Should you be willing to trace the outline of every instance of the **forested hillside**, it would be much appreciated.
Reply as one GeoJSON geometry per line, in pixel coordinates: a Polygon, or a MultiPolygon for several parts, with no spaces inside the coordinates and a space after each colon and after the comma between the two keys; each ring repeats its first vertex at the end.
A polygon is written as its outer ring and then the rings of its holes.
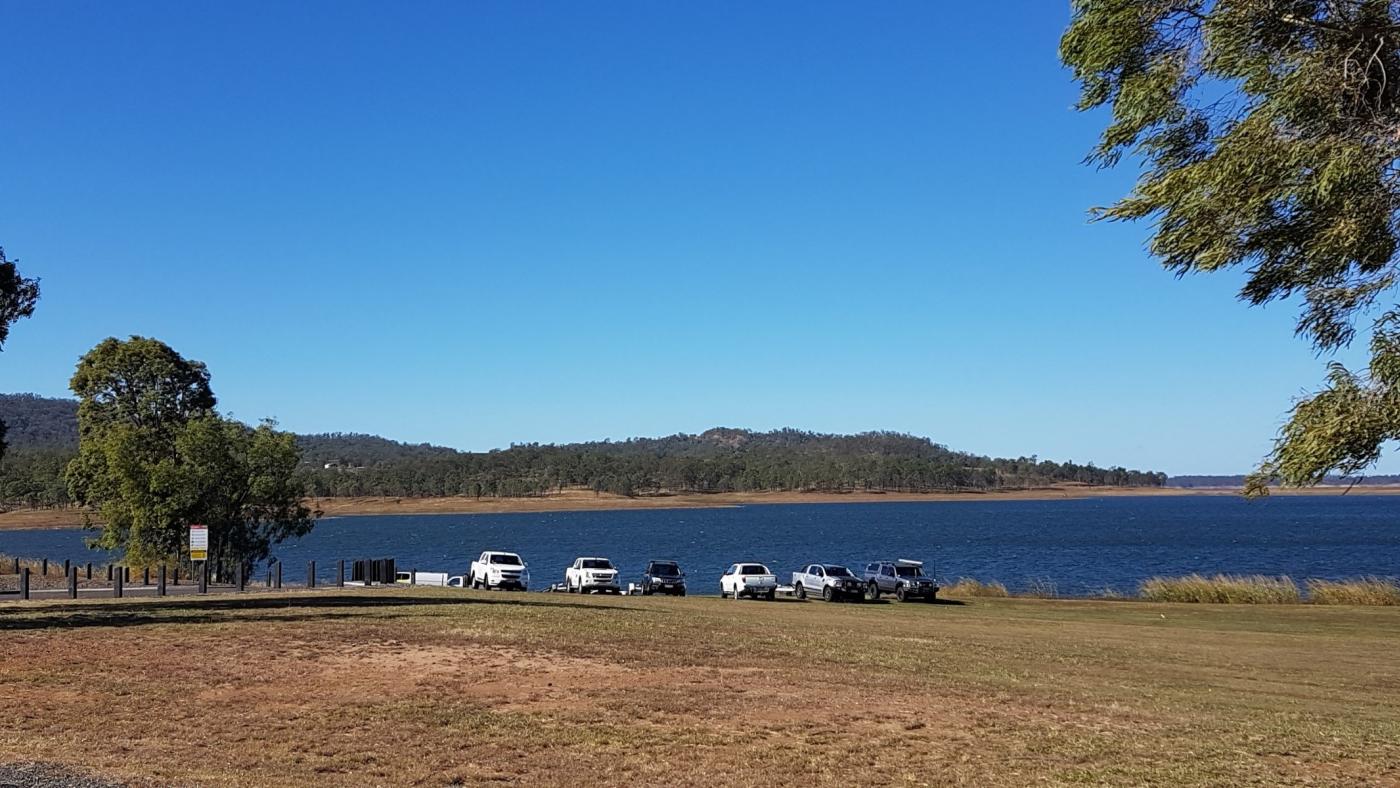
{"type": "MultiPolygon", "coordinates": [[[[1162,486],[1165,474],[1030,458],[998,459],[951,450],[926,438],[891,432],[833,435],[788,429],[766,432],[719,428],[699,434],[561,445],[525,444],[488,452],[466,452],[424,444],[406,444],[368,435],[339,433],[298,436],[303,455],[302,475],[309,495],[324,496],[533,496],[565,488],[583,488],[624,495],[758,491],[847,491],[868,490],[917,492],[1012,489],[1068,482],[1096,485],[1162,486]]],[[[76,444],[73,402],[21,395],[0,395],[0,416],[18,427],[12,427],[11,450],[0,465],[0,505],[53,507],[69,504],[61,473],[76,444]]]]}

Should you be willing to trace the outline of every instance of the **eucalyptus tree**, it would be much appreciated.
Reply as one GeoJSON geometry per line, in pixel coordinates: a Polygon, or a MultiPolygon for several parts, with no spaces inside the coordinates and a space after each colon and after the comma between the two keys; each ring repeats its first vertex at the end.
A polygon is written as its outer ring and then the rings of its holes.
{"type": "Polygon", "coordinates": [[[1260,495],[1271,481],[1300,486],[1319,482],[1330,472],[1356,474],[1375,464],[1387,443],[1400,436],[1400,309],[1397,302],[1397,209],[1400,205],[1400,7],[1386,0],[1072,0],[1072,22],[1061,40],[1060,54],[1081,85],[1080,109],[1108,108],[1109,120],[1090,161],[1112,167],[1126,154],[1141,166],[1141,176],[1126,198],[1096,213],[1103,219],[1152,221],[1151,252],[1177,274],[1243,268],[1248,275],[1239,297],[1253,305],[1296,296],[1302,300],[1296,331],[1324,354],[1339,350],[1364,335],[1371,351],[1367,369],[1350,369],[1333,362],[1321,390],[1296,402],[1274,445],[1246,489],[1260,495]]]}
{"type": "MultiPolygon", "coordinates": [[[[11,261],[6,257],[4,249],[0,246],[0,350],[2,350],[9,334],[10,327],[15,321],[32,315],[39,296],[39,284],[37,279],[25,278],[20,275],[15,261],[11,261]]],[[[5,439],[7,430],[4,422],[0,420],[0,457],[4,456],[6,446],[5,439]]]]}
{"type": "Polygon", "coordinates": [[[270,422],[253,428],[219,415],[206,366],[187,359],[159,340],[134,336],[128,340],[106,339],[81,359],[70,384],[78,398],[79,448],[66,473],[71,498],[94,509],[102,526],[97,546],[124,550],[129,564],[159,562],[178,558],[187,548],[188,525],[201,523],[209,527],[211,561],[223,570],[265,558],[275,542],[310,531],[314,518],[301,502],[302,488],[296,472],[301,457],[293,435],[277,431],[270,422]]]}

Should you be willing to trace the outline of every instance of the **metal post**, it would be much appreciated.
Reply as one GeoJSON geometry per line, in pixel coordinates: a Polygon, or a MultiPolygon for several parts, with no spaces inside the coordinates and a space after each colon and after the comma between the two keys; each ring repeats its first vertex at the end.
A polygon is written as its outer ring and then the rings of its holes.
{"type": "Polygon", "coordinates": [[[148,566],[143,569],[143,573],[142,586],[150,586],[150,570],[148,566]]]}
{"type": "Polygon", "coordinates": [[[70,599],[76,599],[78,596],[78,571],[76,566],[72,566],[67,573],[68,585],[68,595],[70,599]]]}
{"type": "Polygon", "coordinates": [[[92,563],[87,561],[86,568],[86,579],[91,581],[92,577],[92,563]]]}
{"type": "Polygon", "coordinates": [[[112,565],[108,564],[106,568],[107,579],[108,583],[113,581],[113,575],[114,569],[112,565]]]}
{"type": "Polygon", "coordinates": [[[124,566],[120,568],[123,576],[123,583],[130,582],[131,578],[131,571],[129,566],[124,566]]]}
{"type": "Polygon", "coordinates": [[[207,562],[201,562],[199,571],[198,584],[198,593],[202,594],[206,594],[208,590],[208,573],[207,562]]]}
{"type": "Polygon", "coordinates": [[[43,558],[41,565],[41,575],[46,577],[48,573],[48,558],[43,558]]]}
{"type": "Polygon", "coordinates": [[[180,568],[178,564],[176,564],[173,569],[173,575],[172,584],[176,586],[180,585],[180,568]]]}
{"type": "Polygon", "coordinates": [[[165,564],[161,564],[158,568],[157,583],[157,595],[161,597],[165,596],[167,592],[167,570],[165,564]]]}
{"type": "Polygon", "coordinates": [[[344,575],[345,563],[344,559],[339,559],[337,567],[336,583],[337,587],[344,587],[344,575]]]}
{"type": "Polygon", "coordinates": [[[65,578],[69,573],[71,564],[69,559],[65,559],[63,563],[64,572],[65,578]]]}
{"type": "Polygon", "coordinates": [[[27,567],[22,567],[19,572],[20,596],[21,600],[30,600],[30,569],[27,567]]]}
{"type": "Polygon", "coordinates": [[[282,563],[280,560],[276,562],[275,575],[275,589],[282,589],[282,563]]]}
{"type": "Polygon", "coordinates": [[[125,572],[118,571],[115,575],[114,584],[112,588],[114,598],[122,598],[124,591],[125,572]]]}
{"type": "Polygon", "coordinates": [[[247,567],[241,560],[235,570],[237,591],[241,592],[245,591],[246,583],[247,567]]]}
{"type": "Polygon", "coordinates": [[[316,562],[312,560],[308,562],[307,579],[307,588],[316,588],[316,562]]]}

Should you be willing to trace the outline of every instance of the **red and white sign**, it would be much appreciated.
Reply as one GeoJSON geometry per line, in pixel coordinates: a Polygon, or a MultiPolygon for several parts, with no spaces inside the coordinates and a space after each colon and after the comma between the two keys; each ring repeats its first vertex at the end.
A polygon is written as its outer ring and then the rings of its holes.
{"type": "Polygon", "coordinates": [[[207,560],[208,544],[208,527],[204,525],[190,525],[189,532],[190,561],[202,561],[207,560]]]}

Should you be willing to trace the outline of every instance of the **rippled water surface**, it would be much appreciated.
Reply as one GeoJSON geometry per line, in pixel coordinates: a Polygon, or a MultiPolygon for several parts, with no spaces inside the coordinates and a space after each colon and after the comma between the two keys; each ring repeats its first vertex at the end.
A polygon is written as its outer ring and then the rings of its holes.
{"type": "MultiPolygon", "coordinates": [[[[1033,581],[1049,581],[1066,595],[1097,592],[1109,587],[1130,592],[1145,577],[1199,572],[1286,574],[1296,578],[1338,578],[1365,575],[1400,576],[1400,496],[1352,495],[1341,497],[1278,497],[1252,502],[1227,496],[1135,497],[1049,501],[975,501],[858,504],[761,505],[726,509],[556,513],[344,517],[322,521],[309,537],[277,547],[289,582],[303,579],[308,559],[316,559],[324,576],[337,558],[396,557],[400,568],[464,573],[472,557],[484,549],[513,550],[526,557],[537,589],[562,579],[563,569],[577,555],[610,556],[630,580],[650,558],[678,559],[687,571],[693,593],[715,593],[722,568],[737,560],[765,561],[784,578],[801,564],[814,561],[855,563],[882,558],[926,559],[944,581],[966,575],[1022,588],[1033,581]]],[[[83,546],[83,531],[0,531],[0,553],[56,559],[100,560],[83,546]]]]}

